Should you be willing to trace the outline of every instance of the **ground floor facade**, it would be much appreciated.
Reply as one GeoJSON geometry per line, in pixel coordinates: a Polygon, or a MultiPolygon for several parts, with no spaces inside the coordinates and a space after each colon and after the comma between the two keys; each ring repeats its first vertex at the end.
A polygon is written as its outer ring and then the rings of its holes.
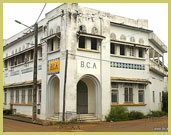
{"type": "MultiPolygon", "coordinates": [[[[101,120],[105,120],[105,116],[110,112],[111,107],[118,106],[122,106],[127,107],[129,111],[133,110],[142,112],[146,114],[151,110],[161,110],[162,102],[162,90],[158,91],[153,91],[150,89],[152,84],[149,80],[141,79],[131,79],[125,78],[111,77],[109,81],[100,83],[101,81],[99,76],[91,74],[84,74],[74,81],[74,77],[70,80],[71,81],[67,80],[66,88],[65,101],[65,116],[66,120],[77,119],[80,115],[89,114],[93,115],[96,119],[101,120]],[[104,86],[103,83],[110,84],[104,86]]],[[[63,116],[64,98],[61,79],[58,75],[51,75],[48,77],[48,81],[46,89],[43,86],[42,81],[38,84],[37,99],[37,109],[38,117],[42,119],[46,119],[51,118],[57,116],[58,120],[61,121],[63,116]]],[[[16,113],[23,114],[31,116],[32,114],[32,85],[24,85],[12,86],[4,88],[4,108],[11,108],[11,104],[16,111],[16,113]]]]}

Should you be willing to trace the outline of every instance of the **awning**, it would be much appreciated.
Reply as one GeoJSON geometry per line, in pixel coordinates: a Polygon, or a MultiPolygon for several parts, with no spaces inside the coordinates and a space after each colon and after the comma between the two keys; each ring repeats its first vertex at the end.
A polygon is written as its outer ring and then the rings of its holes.
{"type": "Polygon", "coordinates": [[[77,34],[78,36],[82,36],[86,37],[95,38],[103,40],[105,37],[104,36],[95,34],[89,33],[78,32],[77,34]]]}
{"type": "Polygon", "coordinates": [[[60,38],[60,31],[59,33],[55,33],[46,37],[41,39],[42,40],[46,40],[46,41],[52,38],[57,37],[59,40],[60,38]]]}
{"type": "Polygon", "coordinates": [[[149,48],[151,46],[147,45],[146,45],[135,43],[131,42],[133,43],[124,41],[115,40],[111,40],[111,43],[114,43],[123,45],[132,46],[144,48],[149,48]]]}
{"type": "Polygon", "coordinates": [[[129,83],[133,83],[146,84],[151,84],[151,82],[150,81],[146,79],[134,78],[130,78],[116,77],[111,77],[112,82],[118,82],[129,83]]]}
{"type": "Polygon", "coordinates": [[[125,42],[115,40],[111,40],[111,43],[121,44],[122,45],[135,46],[133,43],[125,42]]]}
{"type": "MultiPolygon", "coordinates": [[[[22,86],[26,86],[33,85],[33,81],[31,79],[31,81],[17,82],[9,84],[7,84],[3,85],[3,88],[10,88],[22,86]]],[[[40,84],[41,82],[41,80],[37,80],[37,84],[40,84]]]]}
{"type": "Polygon", "coordinates": [[[135,44],[136,47],[147,48],[151,47],[147,45],[135,44]]]}

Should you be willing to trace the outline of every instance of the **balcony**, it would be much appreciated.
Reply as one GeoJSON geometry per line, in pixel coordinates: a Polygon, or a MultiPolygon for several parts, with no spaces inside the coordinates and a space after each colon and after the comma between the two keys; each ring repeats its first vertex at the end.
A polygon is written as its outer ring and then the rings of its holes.
{"type": "Polygon", "coordinates": [[[163,67],[165,66],[163,66],[158,63],[154,61],[150,60],[149,63],[149,69],[154,72],[161,75],[162,76],[167,76],[167,72],[165,68],[163,67]]]}
{"type": "Polygon", "coordinates": [[[154,33],[150,33],[149,36],[149,40],[159,48],[162,52],[166,53],[167,51],[167,46],[157,37],[154,33]]]}

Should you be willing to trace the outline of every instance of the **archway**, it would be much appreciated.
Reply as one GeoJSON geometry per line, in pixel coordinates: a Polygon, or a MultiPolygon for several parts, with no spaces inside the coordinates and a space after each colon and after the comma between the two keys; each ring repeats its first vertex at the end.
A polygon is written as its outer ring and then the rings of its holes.
{"type": "Polygon", "coordinates": [[[87,114],[88,112],[88,88],[86,84],[87,83],[85,83],[81,80],[80,80],[77,85],[77,113],[82,114],[87,114]]]}
{"type": "Polygon", "coordinates": [[[59,96],[60,92],[59,88],[60,88],[59,86],[60,82],[58,77],[54,75],[55,76],[53,76],[49,79],[48,88],[48,112],[49,116],[52,116],[58,113],[59,113],[60,109],[59,111],[60,100],[59,96]]]}
{"type": "Polygon", "coordinates": [[[97,117],[101,115],[101,89],[100,84],[97,78],[91,75],[85,75],[81,77],[77,84],[77,114],[95,114],[96,116],[97,117]]]}

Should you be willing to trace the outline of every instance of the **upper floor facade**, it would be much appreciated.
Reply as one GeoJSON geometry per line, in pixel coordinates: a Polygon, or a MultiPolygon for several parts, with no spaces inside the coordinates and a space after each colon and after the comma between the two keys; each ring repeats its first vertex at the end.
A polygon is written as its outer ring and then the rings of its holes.
{"type": "MultiPolygon", "coordinates": [[[[42,79],[42,62],[52,60],[59,57],[61,61],[65,60],[65,51],[69,50],[69,59],[74,60],[79,60],[83,58],[102,61],[102,64],[109,63],[106,67],[109,71],[111,77],[124,77],[131,76],[131,78],[138,78],[147,79],[149,76],[148,72],[154,72],[162,76],[166,76],[167,71],[164,65],[164,55],[167,51],[167,46],[152,32],[154,31],[148,29],[148,20],[136,20],[130,19],[91,9],[78,6],[78,4],[62,4],[62,5],[54,9],[46,14],[45,18],[38,23],[39,28],[38,39],[38,79],[42,79]]],[[[3,50],[3,60],[4,84],[11,84],[20,80],[25,81],[32,80],[33,63],[34,35],[33,30],[26,29],[4,41],[3,50]]],[[[86,69],[91,67],[91,63],[85,65],[86,69]]]]}

